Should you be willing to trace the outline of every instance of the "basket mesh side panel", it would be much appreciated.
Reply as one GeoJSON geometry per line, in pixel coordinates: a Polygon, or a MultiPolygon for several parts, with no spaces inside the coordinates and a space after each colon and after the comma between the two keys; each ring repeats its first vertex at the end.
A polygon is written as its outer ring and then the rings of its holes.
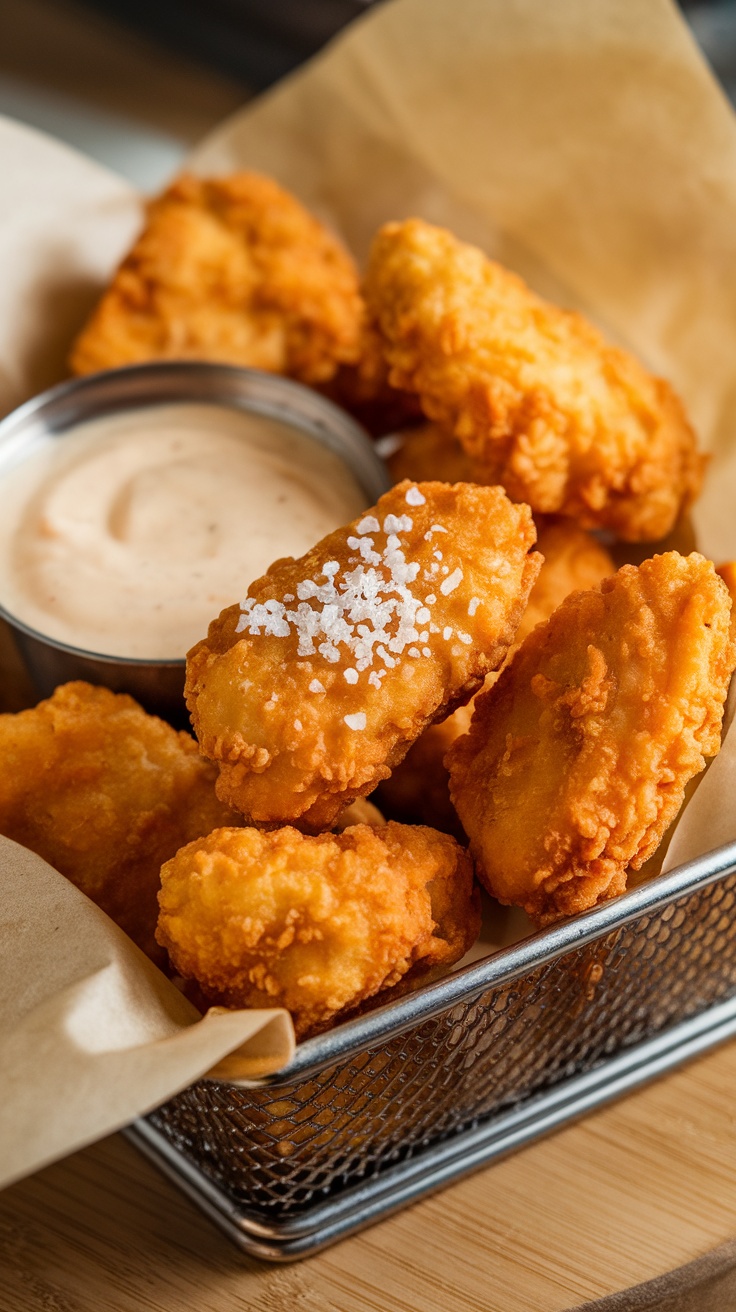
{"type": "Polygon", "coordinates": [[[203,1172],[225,1189],[247,1214],[270,1221],[297,1214],[436,1142],[520,1103],[565,1078],[585,1072],[625,1046],[636,1043],[736,994],[736,875],[731,875],[502,986],[471,997],[406,1033],[296,1085],[246,1091],[224,1083],[199,1082],[148,1118],[203,1172]]]}

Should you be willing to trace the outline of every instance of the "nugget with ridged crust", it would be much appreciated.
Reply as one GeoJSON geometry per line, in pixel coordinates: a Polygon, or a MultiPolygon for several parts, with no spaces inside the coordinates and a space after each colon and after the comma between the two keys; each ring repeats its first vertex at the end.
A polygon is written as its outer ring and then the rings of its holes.
{"type": "Polygon", "coordinates": [[[150,360],[204,360],[252,367],[288,375],[307,383],[325,383],[341,365],[358,360],[364,311],[355,266],[347,251],[296,199],[270,179],[251,173],[239,173],[209,180],[183,175],[148,205],[145,229],[123,262],[73,347],[69,364],[77,375],[150,360]]]}
{"type": "Polygon", "coordinates": [[[264,577],[251,584],[246,601],[223,611],[188,657],[186,697],[202,752],[220,765],[219,795],[256,824],[295,823],[309,829],[327,828],[350,801],[369,793],[403,756],[423,728],[472,696],[488,672],[500,665],[513,638],[541,561],[531,550],[536,536],[528,507],[513,505],[499,488],[408,482],[396,486],[358,520],[326,537],[301,559],[278,560],[264,577]]]}
{"type": "Polygon", "coordinates": [[[364,289],[369,312],[382,337],[392,385],[417,393],[427,416],[456,434],[471,459],[475,481],[502,484],[512,498],[527,502],[536,513],[567,515],[588,528],[606,527],[626,541],[651,541],[663,538],[700,489],[703,463],[681,402],[667,383],[650,375],[631,354],[611,346],[582,316],[561,310],[535,296],[522,280],[448,232],[417,219],[384,225],[375,239],[364,289]]]}
{"type": "Polygon", "coordinates": [[[622,569],[595,589],[574,594],[529,635],[494,687],[477,699],[469,733],[456,742],[448,754],[452,798],[469,838],[481,881],[500,901],[521,906],[541,925],[586,908],[625,890],[627,866],[637,870],[652,855],[682,803],[685,786],[719,750],[723,706],[736,657],[736,647],[730,635],[730,597],[712,564],[696,553],[684,558],[674,551],[622,569]]]}
{"type": "Polygon", "coordinates": [[[340,833],[306,837],[290,826],[267,833],[249,829],[222,829],[184,848],[163,867],[158,936],[182,977],[195,979],[210,1002],[239,1007],[284,1006],[291,1012],[298,1038],[315,1031],[395,985],[424,982],[429,975],[458,961],[477,938],[480,926],[479,902],[469,856],[453,839],[428,829],[389,824],[377,829],[360,823],[340,833]]]}
{"type": "Polygon", "coordinates": [[[52,697],[21,713],[0,715],[0,833],[35,851],[85,893],[154,959],[163,957],[154,939],[160,866],[184,844],[218,826],[237,823],[237,817],[215,797],[215,769],[201,758],[193,738],[145,712],[131,697],[78,681],[58,687],[52,697]]]}
{"type": "Polygon", "coordinates": [[[728,589],[732,604],[731,621],[732,631],[736,637],[736,561],[730,561],[722,564],[716,568],[716,572],[726,585],[728,589]]]}
{"type": "MultiPolygon", "coordinates": [[[[412,746],[405,758],[379,788],[380,800],[394,818],[409,822],[428,823],[457,835],[461,830],[449,793],[449,776],[444,761],[445,755],[457,738],[469,730],[474,699],[440,723],[430,725],[412,746]]],[[[539,531],[537,547],[544,560],[505,662],[510,661],[526,636],[538,624],[545,621],[571,592],[591,588],[616,570],[609,553],[593,536],[569,521],[547,523],[539,531]]],[[[490,674],[485,685],[489,687],[499,674],[490,674]]]]}

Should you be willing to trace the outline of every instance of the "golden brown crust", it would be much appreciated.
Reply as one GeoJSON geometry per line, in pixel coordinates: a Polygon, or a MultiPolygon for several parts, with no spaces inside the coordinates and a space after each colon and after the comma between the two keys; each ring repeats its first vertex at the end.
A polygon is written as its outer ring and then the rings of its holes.
{"type": "Polygon", "coordinates": [[[456,435],[472,461],[475,481],[502,484],[513,499],[526,501],[536,513],[563,513],[588,528],[605,527],[627,541],[662,539],[701,487],[703,463],[681,403],[667,383],[650,375],[632,355],[608,345],[598,331],[581,317],[543,302],[518,278],[448,232],[417,219],[385,225],[375,238],[365,288],[368,310],[382,337],[391,385],[417,393],[427,416],[456,435]]]}
{"type": "Polygon", "coordinates": [[[92,899],[154,959],[163,957],[154,940],[160,865],[183,844],[219,825],[237,823],[235,816],[215,797],[215,770],[200,757],[194,739],[146,713],[132,698],[76,681],[58,688],[51,698],[24,712],[0,715],[0,832],[38,853],[92,899]]]}
{"type": "Polygon", "coordinates": [[[338,366],[358,359],[363,308],[355,265],[340,243],[291,195],[269,179],[256,174],[240,173],[210,180],[183,175],[148,206],[145,227],[74,345],[69,362],[74,373],[82,374],[154,359],[215,361],[259,368],[314,383],[330,380],[338,366]]]}
{"type": "Polygon", "coordinates": [[[513,505],[499,488],[404,483],[393,489],[359,519],[325,538],[300,560],[280,560],[249,588],[247,604],[226,609],[211,625],[208,635],[188,655],[186,697],[203,754],[220,764],[219,795],[257,824],[295,823],[311,831],[329,827],[347,803],[372,791],[428,723],[443,716],[478,690],[486,673],[503,662],[539,567],[539,557],[528,554],[536,537],[528,507],[513,505]]]}
{"type": "Polygon", "coordinates": [[[457,741],[448,755],[452,797],[471,842],[481,880],[500,901],[521,906],[541,924],[587,908],[623,890],[628,866],[638,869],[654,851],[682,803],[685,785],[719,749],[723,705],[736,656],[730,629],[729,595],[711,563],[696,553],[684,558],[673,552],[624,568],[592,591],[575,593],[530,634],[494,687],[477,699],[469,733],[457,741]]]}
{"type": "MultiPolygon", "coordinates": [[[[320,389],[329,399],[346,409],[375,437],[391,433],[421,421],[423,417],[418,398],[412,393],[392,387],[389,381],[389,370],[383,355],[381,340],[374,328],[364,322],[361,330],[357,362],[353,364],[342,364],[330,381],[320,389]]],[[[425,477],[437,477],[428,472],[425,477]]]]}
{"type": "MultiPolygon", "coordinates": [[[[430,725],[411,747],[405,758],[379,788],[379,798],[391,816],[406,822],[431,823],[438,828],[462,838],[463,832],[449,793],[449,774],[443,760],[455,740],[469,730],[475,698],[440,723],[430,725]]],[[[505,661],[507,665],[527,635],[539,623],[544,622],[571,592],[593,587],[616,570],[608,552],[592,535],[569,521],[547,522],[539,531],[537,547],[543,558],[543,564],[529,596],[528,603],[505,661]]],[[[487,675],[483,688],[489,688],[499,676],[497,672],[487,675]]]]}
{"type": "Polygon", "coordinates": [[[589,590],[614,573],[616,567],[608,550],[590,533],[565,519],[546,521],[538,529],[537,548],[544,558],[541,570],[530,595],[509,659],[536,625],[546,621],[572,592],[589,590]]]}
{"type": "Polygon", "coordinates": [[[332,828],[334,832],[342,832],[347,828],[361,823],[373,827],[382,827],[388,822],[374,802],[365,797],[359,797],[342,811],[338,816],[332,828]]]}
{"type": "Polygon", "coordinates": [[[450,797],[448,772],[443,761],[451,746],[469,728],[474,698],[467,705],[460,707],[443,721],[428,726],[411,746],[405,757],[378,787],[376,796],[384,812],[393,819],[410,824],[426,824],[431,822],[437,829],[453,835],[460,841],[468,842],[450,797]]]}
{"type": "Polygon", "coordinates": [[[473,482],[471,463],[457,439],[436,424],[425,423],[408,430],[400,435],[400,444],[386,460],[393,482],[399,482],[407,478],[417,481],[435,480],[453,483],[462,481],[473,482]]]}
{"type": "Polygon", "coordinates": [[[736,638],[736,561],[731,561],[718,566],[716,572],[726,585],[728,589],[731,600],[731,627],[732,635],[736,638]]]}
{"type": "Polygon", "coordinates": [[[230,1006],[263,1007],[282,1005],[291,1012],[298,1037],[315,1032],[405,979],[410,972],[417,983],[430,972],[458,961],[477,938],[481,923],[470,858],[452,839],[427,829],[389,824],[378,829],[360,823],[340,833],[308,837],[289,827],[266,833],[250,829],[222,829],[184,848],[163,867],[158,936],[182,976],[195,979],[210,1001],[230,1006]]]}

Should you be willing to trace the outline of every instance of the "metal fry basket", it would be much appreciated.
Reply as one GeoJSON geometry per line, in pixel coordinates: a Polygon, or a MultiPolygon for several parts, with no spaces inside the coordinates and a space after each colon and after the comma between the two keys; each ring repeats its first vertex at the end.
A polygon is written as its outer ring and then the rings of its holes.
{"type": "Polygon", "coordinates": [[[245,1251],[262,1258],[285,1261],[307,1255],[640,1084],[736,1032],[736,844],[731,844],[561,925],[545,931],[299,1046],[288,1069],[248,1086],[201,1080],[127,1132],[245,1251]]]}

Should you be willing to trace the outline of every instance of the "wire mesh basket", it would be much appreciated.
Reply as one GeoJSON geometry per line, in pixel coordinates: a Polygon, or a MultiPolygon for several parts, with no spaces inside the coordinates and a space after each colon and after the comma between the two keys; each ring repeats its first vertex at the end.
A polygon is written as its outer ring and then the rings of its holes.
{"type": "Polygon", "coordinates": [[[192,1086],[132,1128],[132,1136],[246,1251],[280,1261],[309,1253],[614,1096],[736,1032],[736,844],[732,844],[588,912],[299,1046],[288,1069],[246,1087],[206,1079],[192,1086]]]}

